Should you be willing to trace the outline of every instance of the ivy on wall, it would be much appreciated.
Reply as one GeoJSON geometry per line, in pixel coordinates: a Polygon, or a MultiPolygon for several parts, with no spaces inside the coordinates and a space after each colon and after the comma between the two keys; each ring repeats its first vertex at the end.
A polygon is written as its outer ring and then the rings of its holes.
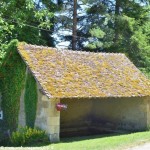
{"type": "Polygon", "coordinates": [[[26,121],[26,125],[33,128],[34,126],[36,116],[37,100],[37,89],[36,82],[34,78],[31,73],[28,73],[27,75],[25,89],[24,101],[25,103],[25,109],[26,121]]]}
{"type": "Polygon", "coordinates": [[[12,130],[16,129],[16,128],[18,124],[18,118],[20,103],[20,98],[22,90],[24,86],[25,78],[25,71],[26,67],[20,56],[17,51],[17,45],[18,41],[17,40],[13,40],[8,46],[3,49],[5,49],[5,53],[3,57],[3,58],[0,59],[0,90],[2,93],[2,109],[4,113],[3,127],[4,126],[8,128],[8,129],[12,130]]]}

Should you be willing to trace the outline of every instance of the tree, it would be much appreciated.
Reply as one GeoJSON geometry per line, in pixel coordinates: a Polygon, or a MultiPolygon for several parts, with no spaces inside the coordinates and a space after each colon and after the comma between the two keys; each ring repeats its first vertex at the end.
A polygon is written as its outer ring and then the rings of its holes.
{"type": "Polygon", "coordinates": [[[73,25],[72,29],[73,27],[72,32],[72,50],[76,50],[76,40],[77,36],[76,38],[77,34],[77,0],[73,0],[73,25]]]}
{"type": "Polygon", "coordinates": [[[54,6],[46,6],[45,0],[41,1],[40,0],[36,3],[31,0],[1,0],[0,3],[1,10],[0,13],[0,89],[2,96],[2,101],[1,106],[5,117],[4,118],[0,125],[1,127],[5,127],[11,131],[16,130],[18,122],[19,104],[20,96],[22,88],[25,83],[25,72],[26,68],[24,63],[19,55],[16,50],[18,41],[24,41],[28,43],[35,44],[48,45],[52,46],[52,43],[49,42],[50,38],[50,34],[46,31],[53,27],[53,23],[54,13],[55,9],[48,11],[54,6]],[[40,28],[45,28],[45,30],[41,30],[40,28]],[[12,40],[17,39],[19,40],[12,40]]]}
{"type": "Polygon", "coordinates": [[[21,0],[23,1],[15,0],[8,0],[10,1],[1,0],[0,5],[1,9],[0,16],[0,34],[1,32],[0,41],[0,45],[5,43],[9,43],[12,39],[18,39],[18,40],[27,42],[33,44],[37,44],[48,45],[48,42],[46,38],[45,39],[44,31],[39,29],[40,28],[50,29],[53,24],[52,23],[52,19],[54,15],[54,8],[53,11],[49,11],[50,7],[48,10],[45,6],[44,8],[42,1],[39,0],[37,3],[31,0],[21,0]],[[39,2],[41,2],[41,4],[39,7],[39,2]]]}
{"type": "Polygon", "coordinates": [[[89,6],[87,10],[87,17],[88,23],[87,21],[88,27],[89,25],[87,32],[90,34],[86,34],[89,36],[88,44],[86,47],[87,50],[94,51],[107,51],[107,49],[113,45],[114,33],[115,32],[114,28],[114,24],[115,18],[114,20],[115,9],[115,5],[114,1],[101,0],[95,1],[97,0],[84,0],[89,3],[89,6]],[[96,33],[98,34],[95,34],[96,33]]]}
{"type": "Polygon", "coordinates": [[[117,42],[119,37],[118,24],[118,19],[120,12],[121,1],[120,0],[116,0],[115,9],[115,17],[114,28],[115,32],[114,41],[115,45],[116,43],[117,42]]]}
{"type": "Polygon", "coordinates": [[[87,10],[87,15],[89,23],[86,23],[90,26],[88,31],[90,35],[89,37],[92,36],[92,38],[89,38],[87,47],[86,49],[92,51],[119,52],[127,53],[125,54],[133,61],[135,65],[145,72],[150,72],[149,68],[150,62],[150,54],[149,50],[150,46],[150,41],[149,37],[150,33],[150,11],[149,2],[148,0],[134,1],[123,0],[125,1],[118,0],[114,1],[98,0],[100,1],[94,0],[85,0],[89,5],[90,6],[87,10]]]}
{"type": "Polygon", "coordinates": [[[84,0],[79,1],[75,0],[63,0],[65,1],[60,1],[59,4],[61,5],[61,9],[58,10],[55,20],[56,20],[55,29],[57,31],[65,31],[65,34],[62,35],[58,34],[59,37],[61,37],[61,41],[66,41],[70,42],[69,48],[74,50],[78,50],[82,48],[83,47],[82,43],[85,41],[84,38],[80,38],[80,36],[84,35],[85,32],[82,32],[83,27],[84,29],[86,28],[85,23],[85,18],[86,16],[85,11],[83,6],[85,5],[82,1],[84,0]]]}

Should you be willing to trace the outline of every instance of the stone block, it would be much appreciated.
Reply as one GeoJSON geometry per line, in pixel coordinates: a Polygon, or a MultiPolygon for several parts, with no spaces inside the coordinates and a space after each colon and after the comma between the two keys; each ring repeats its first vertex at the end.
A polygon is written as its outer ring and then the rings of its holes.
{"type": "Polygon", "coordinates": [[[38,118],[43,118],[44,116],[44,119],[46,115],[47,117],[46,108],[41,108],[40,111],[36,116],[38,118]]]}
{"type": "Polygon", "coordinates": [[[56,126],[47,126],[47,132],[50,134],[59,133],[60,131],[60,126],[58,125],[54,125],[56,126]]]}
{"type": "Polygon", "coordinates": [[[48,126],[59,125],[60,125],[60,117],[49,117],[48,116],[47,121],[48,126]]]}
{"type": "Polygon", "coordinates": [[[44,108],[48,108],[48,102],[46,101],[42,101],[42,107],[44,108]]]}
{"type": "Polygon", "coordinates": [[[22,127],[26,126],[25,112],[24,107],[25,109],[24,102],[24,96],[25,90],[24,88],[21,94],[20,101],[20,107],[18,119],[18,125],[20,126],[24,126],[22,127]]]}
{"type": "Polygon", "coordinates": [[[59,117],[60,116],[60,112],[59,111],[58,112],[56,108],[52,109],[53,108],[48,108],[46,109],[47,117],[59,117]]]}
{"type": "Polygon", "coordinates": [[[47,96],[43,95],[42,94],[42,99],[41,97],[42,101],[49,101],[49,98],[47,96]]]}
{"type": "Polygon", "coordinates": [[[60,102],[60,99],[49,99],[50,104],[49,102],[49,108],[50,108],[54,109],[56,106],[56,104],[60,102]]]}
{"type": "Polygon", "coordinates": [[[60,141],[59,134],[57,133],[55,134],[50,134],[49,137],[51,143],[56,143],[60,141]]]}

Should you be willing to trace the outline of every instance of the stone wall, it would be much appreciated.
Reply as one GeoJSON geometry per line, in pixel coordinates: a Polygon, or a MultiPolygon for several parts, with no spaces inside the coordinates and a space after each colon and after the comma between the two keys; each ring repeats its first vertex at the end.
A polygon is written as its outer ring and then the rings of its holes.
{"type": "MultiPolygon", "coordinates": [[[[37,90],[38,96],[37,109],[36,114],[35,127],[37,127],[43,130],[45,130],[49,137],[51,142],[58,142],[59,140],[60,122],[60,111],[59,113],[56,109],[56,105],[59,101],[59,99],[50,99],[41,92],[41,88],[37,81],[37,90]]],[[[19,112],[18,125],[21,126],[26,126],[25,109],[24,99],[25,89],[22,92],[20,99],[20,108],[19,112]]],[[[29,71],[27,68],[26,75],[27,75],[29,71]]]]}
{"type": "Polygon", "coordinates": [[[146,117],[147,123],[147,128],[150,129],[150,97],[146,97],[145,100],[146,107],[147,113],[147,117],[146,115],[147,119],[146,117]]]}
{"type": "Polygon", "coordinates": [[[131,131],[137,131],[146,130],[147,128],[147,111],[146,106],[147,108],[147,103],[146,99],[142,98],[108,98],[110,99],[96,100],[94,101],[93,106],[92,112],[93,116],[93,121],[98,124],[105,125],[112,129],[117,130],[121,129],[131,131]]]}
{"type": "Polygon", "coordinates": [[[25,113],[25,109],[24,98],[25,90],[24,88],[21,94],[20,101],[20,107],[18,121],[18,125],[24,127],[26,126],[26,122],[25,113]]]}
{"type": "Polygon", "coordinates": [[[35,127],[37,127],[41,129],[46,131],[46,132],[49,136],[51,142],[58,142],[59,140],[60,124],[60,112],[56,110],[56,104],[61,101],[58,99],[49,99],[47,96],[43,95],[40,89],[40,87],[38,84],[38,99],[37,110],[35,123],[35,127]]]}
{"type": "MultiPolygon", "coordinates": [[[[18,126],[25,127],[26,125],[25,111],[24,97],[25,91],[25,85],[24,83],[24,87],[21,93],[20,100],[20,107],[18,119],[18,126]]],[[[26,68],[25,81],[26,84],[27,73],[28,75],[29,71],[27,67],[26,68]]]]}

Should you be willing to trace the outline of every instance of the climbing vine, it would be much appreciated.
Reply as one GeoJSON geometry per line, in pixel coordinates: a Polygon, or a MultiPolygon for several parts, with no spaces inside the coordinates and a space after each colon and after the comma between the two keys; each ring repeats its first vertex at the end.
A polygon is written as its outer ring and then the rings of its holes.
{"type": "Polygon", "coordinates": [[[8,46],[3,49],[3,53],[4,53],[3,57],[1,57],[0,62],[0,90],[2,93],[2,109],[4,113],[4,116],[3,125],[11,130],[12,130],[16,129],[18,121],[19,108],[20,104],[20,98],[24,83],[25,75],[25,65],[17,51],[17,45],[18,41],[17,40],[13,40],[8,46]]]}
{"type": "Polygon", "coordinates": [[[28,73],[27,75],[25,89],[24,102],[25,100],[25,109],[26,121],[26,125],[30,127],[34,127],[35,120],[36,116],[37,100],[37,89],[36,82],[34,78],[31,73],[28,73]]]}

